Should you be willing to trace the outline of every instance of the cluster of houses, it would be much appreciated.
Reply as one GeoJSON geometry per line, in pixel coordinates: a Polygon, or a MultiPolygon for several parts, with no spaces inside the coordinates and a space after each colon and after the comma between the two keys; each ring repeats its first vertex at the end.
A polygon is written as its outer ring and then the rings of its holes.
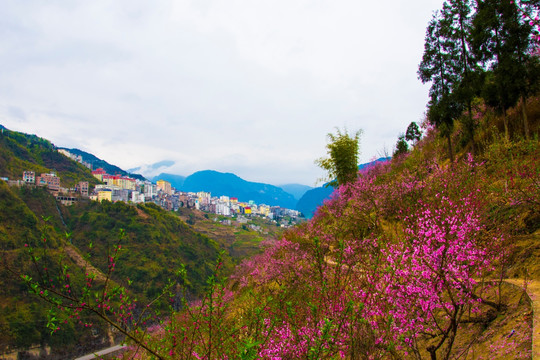
{"type": "Polygon", "coordinates": [[[2,177],[0,180],[4,180],[11,186],[35,186],[46,187],[56,198],[60,202],[65,205],[71,205],[82,197],[89,197],[89,184],[87,181],[83,181],[76,184],[74,188],[66,188],[61,186],[60,177],[58,177],[56,172],[53,171],[49,173],[42,173],[38,175],[33,171],[23,171],[22,179],[12,180],[2,177]]]}
{"type": "Polygon", "coordinates": [[[224,196],[217,197],[208,192],[184,192],[176,190],[168,181],[158,180],[155,184],[149,181],[142,181],[118,175],[107,174],[103,169],[96,169],[91,173],[104,184],[96,186],[90,198],[97,201],[108,200],[113,202],[118,201],[137,203],[152,202],[167,210],[176,211],[180,208],[192,208],[223,216],[244,215],[256,215],[272,219],[285,216],[297,218],[301,215],[298,211],[279,207],[280,206],[257,205],[253,201],[243,202],[234,197],[224,196]]]}
{"type": "MultiPolygon", "coordinates": [[[[108,174],[104,169],[100,168],[92,171],[92,175],[102,183],[95,186],[91,192],[88,181],[82,181],[76,184],[74,188],[65,188],[61,186],[60,177],[54,172],[37,175],[34,171],[24,171],[21,179],[16,180],[2,179],[14,186],[37,186],[46,187],[56,198],[61,203],[68,206],[81,199],[87,199],[98,201],[107,200],[113,202],[118,201],[136,203],[152,202],[167,210],[176,211],[180,208],[191,208],[229,217],[236,215],[248,216],[259,216],[271,219],[286,217],[297,218],[302,215],[296,210],[282,208],[278,206],[258,205],[252,201],[242,202],[234,197],[224,196],[216,197],[207,192],[181,192],[172,187],[170,183],[164,180],[158,180],[155,184],[147,180],[143,181],[125,176],[108,174]]],[[[82,158],[74,159],[82,163],[82,158]]]]}

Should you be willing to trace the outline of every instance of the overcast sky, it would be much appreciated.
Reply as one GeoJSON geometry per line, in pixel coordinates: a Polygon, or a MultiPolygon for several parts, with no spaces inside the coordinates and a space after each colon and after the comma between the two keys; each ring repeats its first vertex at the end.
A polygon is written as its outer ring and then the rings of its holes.
{"type": "Polygon", "coordinates": [[[235,173],[247,180],[274,184],[301,183],[312,186],[325,173],[314,164],[315,159],[325,155],[326,134],[344,126],[352,131],[363,129],[360,159],[363,163],[392,150],[399,134],[413,121],[421,121],[424,116],[428,87],[419,81],[416,73],[422,54],[426,26],[433,12],[442,6],[442,0],[399,0],[377,1],[337,0],[143,0],[41,1],[0,0],[0,123],[9,129],[34,134],[48,139],[58,146],[84,150],[125,169],[171,159],[175,164],[155,171],[186,175],[206,169],[235,173]]]}

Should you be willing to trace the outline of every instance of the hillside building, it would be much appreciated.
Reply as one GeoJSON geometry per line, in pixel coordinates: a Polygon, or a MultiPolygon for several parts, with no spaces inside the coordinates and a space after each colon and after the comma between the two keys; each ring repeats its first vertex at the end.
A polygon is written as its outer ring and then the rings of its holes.
{"type": "Polygon", "coordinates": [[[102,181],[104,182],[108,185],[112,185],[117,186],[122,189],[131,190],[133,191],[136,190],[136,180],[128,177],[126,177],[115,175],[111,175],[105,174],[107,175],[102,175],[103,180],[102,181]]]}
{"type": "Polygon", "coordinates": [[[137,186],[136,180],[131,178],[118,175],[109,175],[104,169],[100,168],[92,171],[92,175],[100,181],[105,183],[110,186],[117,186],[121,189],[125,189],[135,191],[137,186]]]}
{"type": "Polygon", "coordinates": [[[80,193],[82,196],[86,196],[86,198],[89,194],[89,183],[86,181],[80,181],[76,186],[76,192],[80,193]]]}
{"type": "Polygon", "coordinates": [[[97,192],[97,201],[102,202],[103,200],[107,200],[112,202],[112,195],[113,191],[109,189],[103,189],[97,192]]]}
{"type": "Polygon", "coordinates": [[[143,186],[143,191],[146,199],[150,200],[155,196],[158,194],[158,190],[157,185],[150,183],[152,182],[146,181],[143,186]]]}
{"type": "Polygon", "coordinates": [[[93,171],[92,170],[92,175],[97,179],[102,182],[103,182],[103,177],[104,175],[108,175],[104,169],[103,168],[99,168],[93,171]]]}
{"type": "Polygon", "coordinates": [[[172,195],[172,188],[170,183],[164,180],[158,180],[156,183],[157,188],[163,192],[168,195],[172,195]]]}
{"type": "Polygon", "coordinates": [[[23,174],[23,181],[27,184],[35,184],[36,181],[35,172],[31,171],[24,171],[23,174]]]}
{"type": "Polygon", "coordinates": [[[54,173],[42,173],[41,176],[37,177],[36,180],[36,184],[40,186],[47,186],[49,190],[56,192],[60,191],[60,178],[54,173]]]}

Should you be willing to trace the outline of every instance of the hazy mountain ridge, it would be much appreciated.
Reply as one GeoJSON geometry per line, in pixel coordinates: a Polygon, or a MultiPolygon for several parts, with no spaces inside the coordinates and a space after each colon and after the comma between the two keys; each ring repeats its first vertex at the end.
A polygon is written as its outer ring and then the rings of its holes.
{"type": "Polygon", "coordinates": [[[277,185],[286,192],[294,196],[294,197],[297,201],[308,191],[312,189],[313,189],[313,187],[305,185],[299,184],[285,184],[281,185],[277,185]]]}
{"type": "Polygon", "coordinates": [[[180,190],[190,192],[206,191],[211,193],[215,196],[219,196],[223,195],[232,197],[236,197],[241,201],[247,201],[252,200],[258,204],[264,204],[272,206],[280,206],[285,208],[294,209],[296,205],[296,200],[291,194],[276,186],[262,183],[250,182],[243,179],[232,173],[223,173],[212,170],[202,170],[194,173],[186,178],[183,185],[180,190]]]}
{"type": "Polygon", "coordinates": [[[162,173],[154,177],[150,180],[154,183],[159,180],[163,180],[167,181],[172,184],[170,185],[176,189],[181,189],[183,185],[186,178],[185,176],[166,173],[162,173]]]}

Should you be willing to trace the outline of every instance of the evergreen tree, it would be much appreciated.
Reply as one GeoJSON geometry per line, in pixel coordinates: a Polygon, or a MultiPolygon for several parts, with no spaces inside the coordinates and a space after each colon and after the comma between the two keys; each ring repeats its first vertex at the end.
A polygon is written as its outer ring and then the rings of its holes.
{"type": "Polygon", "coordinates": [[[446,136],[448,141],[448,146],[449,158],[453,163],[453,153],[451,139],[451,135],[453,128],[455,118],[461,114],[461,108],[452,91],[460,79],[456,70],[456,60],[458,52],[453,41],[449,40],[450,29],[449,18],[441,15],[439,12],[435,12],[427,28],[425,41],[423,58],[419,66],[418,74],[420,79],[423,83],[431,82],[430,95],[430,100],[428,106],[428,120],[434,125],[441,130],[441,135],[446,136]]]}
{"type": "Polygon", "coordinates": [[[406,139],[406,135],[402,134],[398,137],[398,140],[396,144],[396,148],[393,155],[396,156],[398,156],[402,154],[407,153],[409,149],[406,139]]]}
{"type": "Polygon", "coordinates": [[[416,122],[411,122],[407,128],[405,135],[405,140],[410,141],[414,144],[421,138],[421,132],[416,122]]]}
{"type": "Polygon", "coordinates": [[[467,110],[467,114],[461,118],[465,129],[472,146],[473,154],[476,146],[474,137],[476,125],[472,116],[472,101],[479,91],[479,79],[481,79],[480,69],[478,67],[470,49],[470,35],[472,27],[472,11],[471,0],[449,0],[443,4],[442,16],[444,20],[443,23],[447,28],[444,33],[452,49],[452,56],[448,58],[448,62],[456,76],[457,80],[452,89],[455,100],[461,103],[463,107],[467,110]]]}
{"type": "Polygon", "coordinates": [[[509,131],[506,113],[509,108],[516,105],[518,100],[522,100],[522,117],[525,136],[529,137],[528,123],[525,98],[538,88],[538,59],[532,55],[534,44],[532,26],[524,20],[516,3],[511,0],[485,0],[478,2],[477,12],[473,20],[472,39],[472,49],[486,70],[490,71],[484,86],[483,95],[487,104],[498,110],[503,117],[505,132],[505,138],[509,140],[509,131]]]}

